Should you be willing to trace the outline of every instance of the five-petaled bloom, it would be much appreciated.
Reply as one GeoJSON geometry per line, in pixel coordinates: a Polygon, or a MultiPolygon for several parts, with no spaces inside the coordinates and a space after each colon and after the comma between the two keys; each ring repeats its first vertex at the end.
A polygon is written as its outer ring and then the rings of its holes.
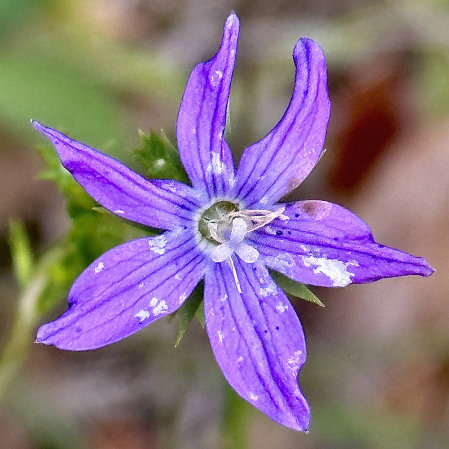
{"type": "Polygon", "coordinates": [[[180,307],[202,278],[205,282],[204,303],[206,326],[213,352],[226,378],[237,393],[274,420],[293,429],[306,431],[310,420],[309,407],[298,386],[299,371],[306,359],[305,339],[296,313],[286,296],[270,277],[268,267],[300,282],[317,286],[340,287],[353,283],[366,283],[382,278],[415,274],[428,277],[433,271],[424,260],[376,243],[367,225],[348,210],[324,201],[277,202],[301,183],[321,157],[330,111],[325,60],[321,48],[310,39],[300,38],[293,51],[296,73],[293,96],[283,118],[268,135],[245,150],[236,172],[228,145],[224,138],[229,94],[237,48],[239,21],[232,13],[225,24],[221,47],[214,58],[196,66],[189,79],[179,111],[177,133],[180,155],[193,187],[172,180],[147,180],[113,159],[34,121],[33,125],[53,142],[64,166],[95,200],[110,211],[126,219],[166,231],[162,235],[130,241],[105,253],[81,274],[69,292],[69,309],[59,319],[40,327],[36,341],[68,350],[90,350],[116,342],[138,331],[155,320],[173,313],[180,307]]]}

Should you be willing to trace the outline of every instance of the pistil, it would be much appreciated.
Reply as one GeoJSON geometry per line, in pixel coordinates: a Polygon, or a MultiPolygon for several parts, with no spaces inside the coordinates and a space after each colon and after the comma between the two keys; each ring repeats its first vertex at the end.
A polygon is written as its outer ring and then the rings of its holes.
{"type": "Polygon", "coordinates": [[[210,254],[211,259],[216,263],[223,262],[227,262],[230,267],[234,277],[238,291],[241,293],[241,289],[234,263],[232,256],[235,252],[245,263],[255,263],[259,256],[259,252],[250,245],[244,242],[244,240],[247,234],[268,224],[277,218],[284,220],[289,218],[282,214],[286,208],[284,207],[274,211],[264,210],[239,210],[236,204],[226,201],[222,201],[214,204],[203,213],[199,221],[199,229],[201,234],[208,240],[216,245],[212,250],[210,254]]]}

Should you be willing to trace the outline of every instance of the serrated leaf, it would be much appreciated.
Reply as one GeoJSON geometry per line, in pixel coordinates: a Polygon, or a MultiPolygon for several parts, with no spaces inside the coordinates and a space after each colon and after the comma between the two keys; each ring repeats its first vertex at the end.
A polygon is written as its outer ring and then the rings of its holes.
{"type": "Polygon", "coordinates": [[[286,276],[274,270],[270,270],[270,273],[273,279],[279,287],[287,293],[302,299],[312,302],[321,307],[326,307],[315,294],[307,288],[304,284],[297,282],[286,276]]]}
{"type": "Polygon", "coordinates": [[[178,317],[178,332],[174,347],[178,346],[191,324],[196,315],[204,328],[204,310],[202,305],[203,303],[204,289],[203,282],[200,282],[184,303],[177,311],[175,315],[178,317]]]}
{"type": "Polygon", "coordinates": [[[28,235],[25,227],[22,221],[16,220],[11,220],[9,225],[10,233],[10,248],[12,259],[14,273],[21,287],[25,288],[32,276],[33,270],[33,259],[34,259],[28,235]]]}
{"type": "Polygon", "coordinates": [[[178,151],[169,140],[161,129],[160,133],[152,132],[148,136],[141,132],[142,148],[135,150],[135,158],[144,168],[148,177],[156,179],[173,179],[181,182],[188,183],[188,177],[181,162],[180,156],[178,151]]]}

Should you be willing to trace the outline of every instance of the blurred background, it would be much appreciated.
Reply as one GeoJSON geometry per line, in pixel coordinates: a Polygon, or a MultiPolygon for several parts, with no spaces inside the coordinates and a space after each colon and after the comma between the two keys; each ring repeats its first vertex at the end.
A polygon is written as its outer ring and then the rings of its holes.
{"type": "Polygon", "coordinates": [[[0,449],[278,448],[331,449],[445,448],[449,437],[449,128],[449,12],[447,0],[219,0],[0,0],[0,352],[0,449]],[[430,278],[399,278],[339,289],[312,289],[326,305],[325,309],[294,299],[308,342],[308,360],[300,375],[301,388],[312,406],[311,432],[306,436],[282,427],[241,401],[229,390],[215,362],[204,330],[195,322],[180,345],[175,348],[176,324],[165,319],[120,343],[93,352],[71,353],[32,344],[37,326],[58,316],[67,307],[62,293],[58,305],[35,321],[28,316],[27,299],[12,271],[9,219],[21,219],[37,256],[56,244],[71,228],[64,201],[55,184],[35,179],[46,166],[35,147],[43,142],[28,122],[33,117],[132,165],[131,151],[139,146],[138,130],[163,129],[173,142],[177,112],[187,78],[194,65],[213,56],[220,44],[223,22],[233,9],[241,19],[241,37],[231,97],[232,146],[237,159],[245,147],[264,136],[282,116],[292,91],[294,73],[291,53],[298,36],[312,37],[327,54],[332,115],[326,144],[327,152],[311,175],[288,199],[325,199],[346,206],[370,224],[377,241],[427,259],[437,272],[430,278]]]}

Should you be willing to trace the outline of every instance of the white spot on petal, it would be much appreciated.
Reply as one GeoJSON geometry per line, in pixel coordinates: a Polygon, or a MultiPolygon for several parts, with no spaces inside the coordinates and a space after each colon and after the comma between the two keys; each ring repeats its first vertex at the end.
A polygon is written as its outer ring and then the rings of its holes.
{"type": "Polygon", "coordinates": [[[215,72],[210,75],[210,83],[213,87],[217,87],[219,84],[223,76],[223,72],[220,70],[216,70],[215,72]]]}
{"type": "Polygon", "coordinates": [[[241,355],[236,361],[239,363],[241,363],[244,359],[241,355]]]}
{"type": "Polygon", "coordinates": [[[219,331],[217,331],[218,339],[219,339],[219,343],[222,343],[223,342],[224,336],[223,332],[219,331]]]}
{"type": "Polygon", "coordinates": [[[297,350],[293,355],[293,356],[288,359],[287,362],[291,367],[293,370],[294,371],[295,371],[299,364],[301,359],[302,353],[302,351],[301,350],[297,350]]]}
{"type": "Polygon", "coordinates": [[[335,287],[344,287],[351,283],[351,279],[355,275],[347,270],[348,265],[358,265],[357,261],[350,261],[346,263],[336,259],[328,259],[324,257],[318,258],[312,256],[306,257],[302,256],[303,263],[306,267],[315,266],[313,270],[315,274],[323,274],[327,276],[335,287]]]}
{"type": "Polygon", "coordinates": [[[250,393],[249,395],[250,399],[254,401],[258,400],[259,396],[253,393],[250,393]]]}
{"type": "Polygon", "coordinates": [[[139,289],[143,288],[144,284],[144,282],[141,282],[138,286],[139,289]]]}
{"type": "Polygon", "coordinates": [[[168,307],[165,301],[164,300],[160,300],[160,302],[154,307],[152,312],[153,312],[154,315],[158,315],[162,313],[168,309],[168,307]]]}
{"type": "Polygon", "coordinates": [[[288,305],[286,305],[281,302],[279,302],[276,306],[276,311],[277,309],[279,313],[284,313],[287,309],[288,311],[288,305]]]}
{"type": "Polygon", "coordinates": [[[179,303],[181,303],[185,301],[187,297],[187,295],[185,292],[181,294],[179,299],[179,303]]]}
{"type": "Polygon", "coordinates": [[[120,214],[118,215],[123,214],[126,212],[124,210],[118,209],[120,210],[115,210],[114,213],[116,214],[120,214]]]}
{"type": "Polygon", "coordinates": [[[150,314],[148,310],[141,309],[138,313],[134,315],[140,322],[142,322],[150,317],[150,314]]]}
{"type": "Polygon", "coordinates": [[[155,307],[157,303],[160,300],[157,297],[153,297],[150,301],[149,305],[151,306],[149,307],[155,307]]]}
{"type": "Polygon", "coordinates": [[[161,235],[150,239],[148,242],[151,249],[154,253],[161,255],[165,253],[165,248],[167,241],[165,235],[161,235]]]}
{"type": "Polygon", "coordinates": [[[292,268],[295,263],[291,255],[286,253],[280,254],[275,257],[271,256],[266,256],[265,261],[269,266],[280,272],[291,276],[292,272],[292,268]]]}
{"type": "Polygon", "coordinates": [[[104,266],[104,263],[103,262],[99,262],[97,266],[94,268],[94,272],[98,274],[99,273],[103,270],[104,266]]]}
{"type": "Polygon", "coordinates": [[[226,166],[221,160],[219,153],[214,152],[212,155],[212,160],[208,167],[208,171],[212,171],[214,173],[218,175],[222,173],[226,168],[226,166]]]}
{"type": "Polygon", "coordinates": [[[271,283],[265,288],[261,288],[259,292],[261,296],[266,297],[270,295],[275,295],[277,292],[277,287],[275,283],[271,283]]]}

